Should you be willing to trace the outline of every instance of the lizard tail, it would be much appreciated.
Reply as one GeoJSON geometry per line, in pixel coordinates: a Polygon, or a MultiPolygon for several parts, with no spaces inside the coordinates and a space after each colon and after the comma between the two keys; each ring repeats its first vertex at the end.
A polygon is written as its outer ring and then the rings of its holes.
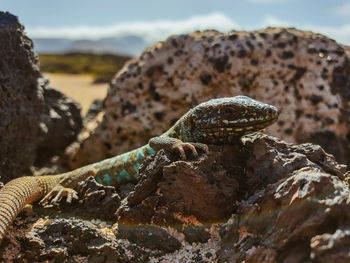
{"type": "Polygon", "coordinates": [[[40,181],[37,177],[22,177],[13,180],[6,184],[4,186],[0,191],[0,243],[4,235],[6,230],[20,211],[21,211],[26,204],[33,202],[39,199],[43,194],[43,190],[41,186],[40,181]]]}

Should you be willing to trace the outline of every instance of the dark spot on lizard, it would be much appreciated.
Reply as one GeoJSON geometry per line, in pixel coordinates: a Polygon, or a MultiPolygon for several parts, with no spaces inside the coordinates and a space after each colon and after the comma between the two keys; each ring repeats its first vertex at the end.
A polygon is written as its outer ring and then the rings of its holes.
{"type": "Polygon", "coordinates": [[[230,52],[230,56],[234,56],[235,54],[235,53],[232,49],[230,52]]]}
{"type": "Polygon", "coordinates": [[[280,120],[282,121],[278,121],[278,124],[280,127],[284,126],[284,121],[280,120]]]}
{"type": "Polygon", "coordinates": [[[207,85],[211,82],[212,76],[208,73],[203,73],[200,75],[200,79],[203,85],[207,85]]]}

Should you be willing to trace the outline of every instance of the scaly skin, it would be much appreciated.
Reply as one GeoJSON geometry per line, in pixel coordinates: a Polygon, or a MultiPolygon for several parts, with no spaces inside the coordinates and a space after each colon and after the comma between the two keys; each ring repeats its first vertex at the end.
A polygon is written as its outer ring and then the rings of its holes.
{"type": "Polygon", "coordinates": [[[192,155],[197,156],[197,150],[208,152],[207,144],[222,144],[233,143],[239,139],[242,135],[260,130],[275,122],[278,117],[278,110],[273,106],[259,102],[244,96],[237,96],[229,98],[214,99],[196,106],[179,119],[169,130],[160,136],[151,139],[148,144],[132,151],[59,175],[24,177],[13,180],[6,184],[0,191],[0,243],[5,233],[7,228],[26,204],[34,202],[42,198],[41,204],[54,203],[60,200],[63,196],[67,196],[67,202],[71,202],[72,198],[78,198],[74,189],[77,184],[92,175],[99,183],[116,186],[129,181],[137,180],[139,166],[146,157],[161,149],[179,152],[181,158],[186,159],[185,150],[190,151],[192,155]]]}

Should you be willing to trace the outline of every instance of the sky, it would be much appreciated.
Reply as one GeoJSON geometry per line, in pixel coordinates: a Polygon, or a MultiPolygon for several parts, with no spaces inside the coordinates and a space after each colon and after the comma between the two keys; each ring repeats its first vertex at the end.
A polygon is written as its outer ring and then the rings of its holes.
{"type": "Polygon", "coordinates": [[[289,26],[324,34],[343,44],[350,45],[350,0],[217,0],[213,1],[203,0],[131,0],[127,1],[111,0],[62,0],[58,1],[36,0],[0,0],[0,11],[9,11],[18,16],[21,23],[25,26],[27,34],[31,37],[63,37],[77,39],[82,38],[95,39],[120,35],[136,34],[145,37],[149,42],[163,40],[171,34],[187,33],[194,30],[215,29],[220,31],[260,29],[269,26],[289,26]]]}

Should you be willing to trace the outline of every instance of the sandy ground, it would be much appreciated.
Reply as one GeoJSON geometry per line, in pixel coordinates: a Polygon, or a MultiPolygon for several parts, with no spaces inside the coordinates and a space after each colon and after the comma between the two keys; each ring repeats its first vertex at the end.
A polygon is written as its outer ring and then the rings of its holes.
{"type": "Polygon", "coordinates": [[[103,99],[106,96],[109,85],[108,83],[100,84],[93,84],[93,79],[91,76],[87,75],[61,74],[43,73],[43,75],[49,78],[51,86],[61,91],[68,96],[79,102],[82,106],[82,115],[85,115],[90,105],[94,99],[99,98],[103,99]]]}

